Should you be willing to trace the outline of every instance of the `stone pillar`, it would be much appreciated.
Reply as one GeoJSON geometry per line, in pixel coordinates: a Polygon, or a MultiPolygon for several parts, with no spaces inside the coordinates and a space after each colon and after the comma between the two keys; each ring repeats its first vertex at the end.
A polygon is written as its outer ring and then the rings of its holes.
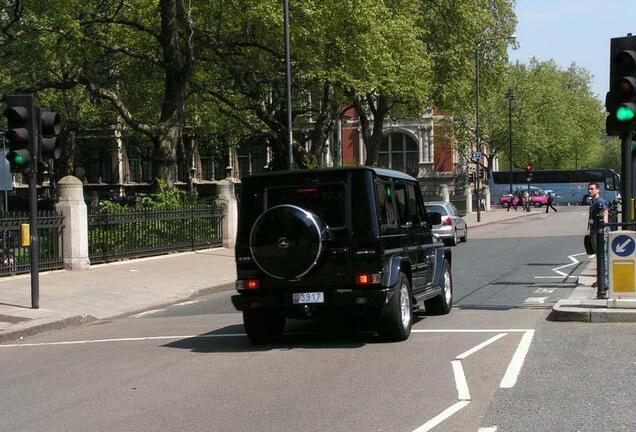
{"type": "Polygon", "coordinates": [[[67,176],[58,181],[59,201],[56,206],[56,210],[64,216],[63,243],[63,248],[64,268],[71,270],[87,269],[90,265],[88,254],[88,227],[87,208],[84,200],[82,183],[78,178],[71,176],[67,176]]]}
{"type": "Polygon", "coordinates": [[[225,208],[222,225],[223,229],[223,247],[232,248],[235,246],[238,226],[238,205],[236,197],[235,184],[231,179],[231,170],[229,170],[228,177],[225,179],[218,182],[218,189],[219,201],[223,204],[225,208]]]}
{"type": "Polygon", "coordinates": [[[472,213],[472,195],[473,197],[472,189],[470,185],[466,185],[464,189],[464,194],[466,202],[466,214],[472,213]]]}
{"type": "Polygon", "coordinates": [[[487,185],[483,185],[482,190],[482,196],[485,201],[485,211],[491,211],[491,201],[490,190],[488,186],[487,185]]]}
{"type": "Polygon", "coordinates": [[[448,185],[443,184],[439,186],[439,192],[438,194],[442,197],[442,201],[447,202],[449,202],[450,197],[448,185]]]}

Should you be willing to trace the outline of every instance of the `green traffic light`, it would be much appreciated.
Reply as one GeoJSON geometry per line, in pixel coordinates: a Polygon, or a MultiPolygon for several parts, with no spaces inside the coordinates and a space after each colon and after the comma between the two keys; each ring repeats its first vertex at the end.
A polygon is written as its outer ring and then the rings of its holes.
{"type": "Polygon", "coordinates": [[[625,106],[621,106],[617,109],[616,113],[616,117],[618,121],[625,122],[630,121],[634,119],[635,115],[634,111],[629,107],[625,106]]]}
{"type": "Polygon", "coordinates": [[[27,161],[26,158],[22,155],[19,154],[14,157],[14,163],[18,165],[22,165],[26,164],[27,161]]]}

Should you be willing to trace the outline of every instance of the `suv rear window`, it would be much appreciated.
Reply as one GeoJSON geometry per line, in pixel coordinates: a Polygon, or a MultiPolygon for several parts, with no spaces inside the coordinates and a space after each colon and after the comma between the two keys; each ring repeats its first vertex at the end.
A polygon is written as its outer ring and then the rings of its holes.
{"type": "Polygon", "coordinates": [[[267,207],[270,208],[284,204],[294,205],[310,211],[319,216],[326,225],[331,228],[344,227],[346,219],[346,191],[344,183],[333,183],[317,185],[307,186],[272,188],[267,189],[267,207]]]}

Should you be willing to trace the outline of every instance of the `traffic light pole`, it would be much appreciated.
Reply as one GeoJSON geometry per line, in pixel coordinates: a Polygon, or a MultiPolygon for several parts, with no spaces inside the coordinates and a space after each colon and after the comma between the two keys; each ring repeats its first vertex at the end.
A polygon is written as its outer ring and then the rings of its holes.
{"type": "Polygon", "coordinates": [[[31,103],[29,116],[31,124],[31,130],[34,131],[31,141],[32,143],[32,154],[29,169],[29,198],[30,220],[30,237],[31,243],[30,247],[31,269],[31,301],[33,309],[39,309],[39,247],[38,224],[37,197],[37,176],[38,158],[39,136],[39,110],[31,103]]]}
{"type": "Polygon", "coordinates": [[[622,161],[622,166],[623,170],[622,175],[622,222],[624,223],[633,221],[633,217],[631,205],[632,199],[634,196],[634,192],[632,188],[633,162],[633,142],[631,138],[632,132],[621,135],[622,161]]]}

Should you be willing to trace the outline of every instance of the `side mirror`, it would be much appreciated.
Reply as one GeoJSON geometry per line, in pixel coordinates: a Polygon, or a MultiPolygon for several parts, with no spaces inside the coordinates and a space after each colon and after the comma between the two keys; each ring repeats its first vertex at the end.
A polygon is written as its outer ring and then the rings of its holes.
{"type": "Polygon", "coordinates": [[[427,222],[432,225],[437,225],[441,224],[441,214],[438,212],[432,212],[427,214],[427,222]]]}

